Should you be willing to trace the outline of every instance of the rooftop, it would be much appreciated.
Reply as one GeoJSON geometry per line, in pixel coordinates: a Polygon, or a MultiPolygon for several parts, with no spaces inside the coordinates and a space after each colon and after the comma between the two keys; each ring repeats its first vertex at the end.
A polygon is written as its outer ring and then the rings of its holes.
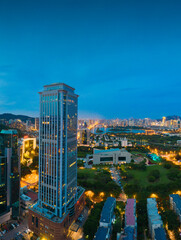
{"type": "Polygon", "coordinates": [[[172,198],[176,205],[176,206],[180,213],[181,213],[181,197],[177,194],[172,194],[171,193],[170,198],[172,198]]]}
{"type": "Polygon", "coordinates": [[[163,228],[156,228],[155,231],[155,240],[166,240],[166,236],[165,231],[163,228]]]}
{"type": "Polygon", "coordinates": [[[36,202],[34,201],[38,200],[38,196],[35,192],[29,191],[25,194],[29,197],[30,197],[33,202],[36,202]]]}
{"type": "Polygon", "coordinates": [[[124,229],[125,237],[123,237],[123,240],[134,240],[134,228],[130,227],[127,227],[124,229]]]}
{"type": "Polygon", "coordinates": [[[136,223],[136,217],[135,213],[136,209],[135,208],[136,204],[136,200],[134,199],[127,199],[126,210],[125,208],[126,223],[125,222],[126,226],[134,226],[136,223]]]}
{"type": "Polygon", "coordinates": [[[95,235],[95,236],[94,240],[106,240],[107,238],[106,237],[108,233],[109,229],[108,228],[100,227],[99,227],[95,235]]]}
{"type": "Polygon", "coordinates": [[[161,219],[161,217],[158,212],[156,198],[147,198],[147,207],[148,217],[151,223],[151,225],[157,224],[162,225],[163,223],[161,219]]]}
{"type": "Polygon", "coordinates": [[[116,199],[112,197],[108,197],[103,207],[101,214],[100,222],[109,223],[111,219],[110,220],[111,215],[111,211],[116,201],[116,199]]]}
{"type": "Polygon", "coordinates": [[[52,83],[54,84],[46,85],[44,87],[44,91],[55,90],[67,90],[73,92],[74,92],[75,89],[71,87],[70,86],[65,84],[66,83],[52,83]]]}
{"type": "Polygon", "coordinates": [[[107,153],[119,151],[123,151],[122,150],[118,148],[113,148],[115,149],[106,149],[108,150],[100,149],[94,149],[94,154],[103,153],[107,153]]]}

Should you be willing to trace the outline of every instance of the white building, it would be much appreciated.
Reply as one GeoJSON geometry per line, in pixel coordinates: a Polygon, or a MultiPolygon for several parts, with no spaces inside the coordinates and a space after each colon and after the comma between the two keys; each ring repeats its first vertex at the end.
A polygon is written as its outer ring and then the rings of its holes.
{"type": "Polygon", "coordinates": [[[93,164],[117,164],[130,163],[131,161],[131,154],[127,151],[125,149],[121,149],[118,148],[114,149],[104,150],[94,149],[93,158],[93,164]]]}

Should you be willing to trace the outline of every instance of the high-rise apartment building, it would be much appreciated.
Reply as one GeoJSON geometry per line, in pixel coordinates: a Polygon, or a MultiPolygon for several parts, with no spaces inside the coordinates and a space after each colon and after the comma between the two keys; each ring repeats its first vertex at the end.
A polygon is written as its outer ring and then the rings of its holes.
{"type": "Polygon", "coordinates": [[[51,239],[66,239],[65,229],[70,225],[71,221],[79,215],[84,205],[83,189],[77,187],[77,103],[78,95],[74,94],[74,89],[62,83],[61,83],[44,86],[44,91],[40,93],[39,143],[39,188],[38,203],[30,208],[29,227],[38,235],[45,235],[51,239]],[[50,225],[55,227],[49,227],[50,225]],[[60,229],[62,230],[60,235],[60,229]]]}
{"type": "Polygon", "coordinates": [[[38,130],[39,130],[39,118],[36,117],[35,120],[35,129],[38,130]]]}
{"type": "Polygon", "coordinates": [[[0,224],[1,224],[11,219],[11,217],[17,217],[19,214],[19,199],[20,179],[19,174],[20,170],[19,161],[18,144],[17,137],[17,131],[15,130],[2,130],[0,134],[0,224]]]}

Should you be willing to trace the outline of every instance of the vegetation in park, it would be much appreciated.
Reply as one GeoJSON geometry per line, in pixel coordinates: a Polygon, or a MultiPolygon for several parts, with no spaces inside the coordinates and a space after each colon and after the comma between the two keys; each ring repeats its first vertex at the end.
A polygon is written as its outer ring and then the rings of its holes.
{"type": "MultiPolygon", "coordinates": [[[[144,239],[144,232],[145,228],[147,231],[148,227],[148,223],[147,208],[147,203],[146,199],[144,200],[139,200],[141,201],[137,202],[136,206],[137,216],[137,239],[140,240],[144,239]]],[[[147,232],[148,234],[148,231],[147,232]]]]}
{"type": "Polygon", "coordinates": [[[180,229],[180,223],[178,217],[174,211],[170,209],[170,204],[168,196],[167,198],[161,200],[157,200],[158,204],[158,208],[160,212],[161,217],[165,227],[166,225],[168,229],[168,230],[172,232],[177,240],[181,240],[181,237],[179,233],[180,232],[179,227],[180,229]]]}
{"type": "Polygon", "coordinates": [[[122,177],[122,182],[124,186],[125,193],[130,197],[137,196],[137,199],[145,199],[151,195],[153,193],[157,194],[160,197],[164,197],[180,189],[181,187],[181,173],[178,167],[177,166],[169,165],[163,162],[162,164],[156,165],[147,166],[146,168],[143,167],[143,163],[137,164],[137,166],[136,167],[132,164],[130,164],[124,167],[124,171],[121,167],[120,170],[122,177]]]}
{"type": "Polygon", "coordinates": [[[84,161],[82,160],[77,160],[77,167],[84,167],[84,161]]]}
{"type": "Polygon", "coordinates": [[[102,209],[104,205],[104,202],[101,202],[96,204],[95,203],[94,208],[92,208],[91,212],[86,221],[83,227],[83,231],[86,238],[86,239],[91,240],[93,239],[99,225],[99,222],[102,209]]]}
{"type": "Polygon", "coordinates": [[[93,148],[84,146],[79,146],[77,149],[77,154],[78,158],[86,158],[87,154],[92,154],[93,152],[93,148]]]}
{"type": "Polygon", "coordinates": [[[94,195],[98,195],[102,192],[104,192],[104,198],[106,198],[112,194],[113,196],[118,197],[121,192],[121,190],[119,186],[112,180],[111,175],[108,170],[106,170],[101,168],[99,169],[78,169],[78,185],[82,186],[84,188],[88,191],[89,190],[93,191],[96,194],[94,195]]]}

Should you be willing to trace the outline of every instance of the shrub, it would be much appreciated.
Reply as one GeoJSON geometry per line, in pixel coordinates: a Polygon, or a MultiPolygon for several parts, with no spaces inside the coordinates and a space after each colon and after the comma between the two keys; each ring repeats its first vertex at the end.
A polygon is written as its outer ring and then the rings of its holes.
{"type": "Polygon", "coordinates": [[[148,176],[148,181],[151,182],[155,182],[156,180],[157,179],[153,176],[148,176]]]}
{"type": "Polygon", "coordinates": [[[172,167],[171,164],[167,163],[166,162],[163,166],[164,168],[169,169],[172,167]]]}
{"type": "Polygon", "coordinates": [[[160,177],[160,173],[159,170],[152,170],[149,175],[149,177],[152,176],[156,179],[155,180],[159,178],[160,177]]]}

